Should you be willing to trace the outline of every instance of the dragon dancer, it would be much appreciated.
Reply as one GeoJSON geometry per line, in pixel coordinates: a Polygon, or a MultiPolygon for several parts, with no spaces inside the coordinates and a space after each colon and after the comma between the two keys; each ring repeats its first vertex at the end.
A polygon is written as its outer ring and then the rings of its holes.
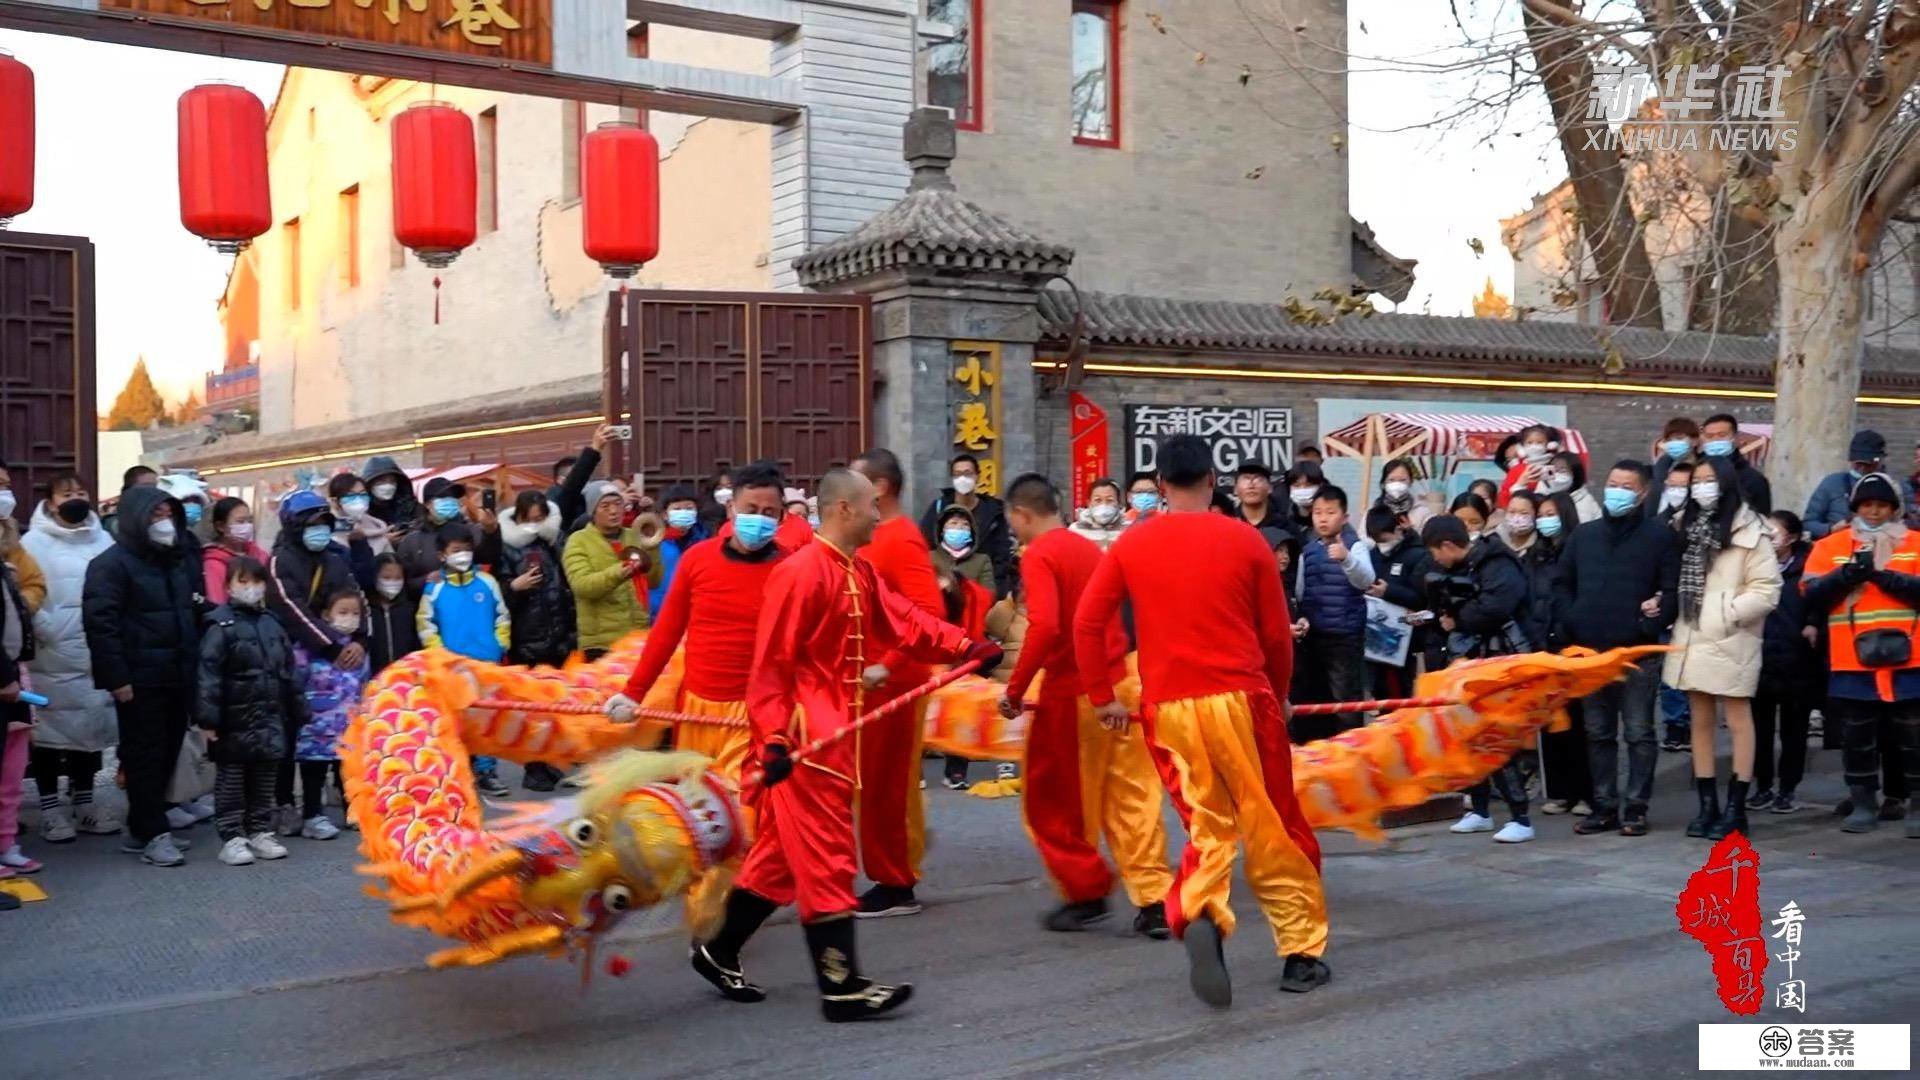
{"type": "Polygon", "coordinates": [[[874,485],[860,474],[837,468],[826,474],[817,493],[821,522],[815,543],[781,561],[770,575],[757,627],[746,701],[763,782],[757,803],[759,831],[725,904],[722,927],[691,953],[692,967],[733,1002],[762,1002],[766,992],[743,975],[739,952],[751,936],[780,905],[797,904],[828,1022],[844,1022],[878,1017],[907,1003],[912,987],[881,984],[862,975],[855,950],[853,882],[857,865],[853,814],[857,752],[854,741],[843,739],[796,763],[794,748],[846,729],[866,704],[862,676],[872,657],[892,653],[922,664],[976,660],[989,669],[1000,659],[997,645],[970,642],[959,629],[931,618],[886,588],[870,564],[854,553],[871,538],[880,518],[874,485]]]}

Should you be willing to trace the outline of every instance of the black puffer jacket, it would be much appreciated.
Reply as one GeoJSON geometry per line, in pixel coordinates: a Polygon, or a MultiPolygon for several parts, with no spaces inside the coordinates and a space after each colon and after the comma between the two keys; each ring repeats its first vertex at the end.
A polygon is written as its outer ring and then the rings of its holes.
{"type": "Polygon", "coordinates": [[[371,597],[372,604],[368,615],[369,631],[368,649],[372,672],[376,674],[397,660],[422,648],[416,621],[419,599],[404,590],[390,602],[377,594],[371,597]]]}
{"type": "MultiPolygon", "coordinates": [[[[308,551],[302,542],[300,522],[284,523],[270,555],[267,606],[295,643],[304,646],[310,654],[332,660],[349,641],[365,642],[365,621],[354,635],[343,635],[326,624],[323,614],[328,598],[341,589],[360,590],[348,553],[335,543],[318,553],[308,551]]],[[[368,610],[362,593],[362,612],[368,610]]]]}
{"type": "Polygon", "coordinates": [[[1528,580],[1529,598],[1519,620],[1534,650],[1558,651],[1566,645],[1564,630],[1556,608],[1556,581],[1559,571],[1560,544],[1538,537],[1524,550],[1515,554],[1528,580]]]}
{"type": "Polygon", "coordinates": [[[290,755],[292,734],[308,721],[308,707],[301,687],[304,680],[296,669],[292,643],[278,621],[259,609],[223,604],[208,615],[200,646],[198,679],[195,691],[194,723],[218,736],[209,747],[210,756],[219,763],[275,762],[290,755]]]}
{"type": "Polygon", "coordinates": [[[1680,553],[1675,530],[1660,516],[1641,508],[1625,516],[1603,518],[1577,525],[1565,541],[1558,565],[1556,609],[1563,623],[1569,643],[1602,650],[1618,647],[1656,644],[1677,614],[1680,553]],[[1641,614],[1641,604],[1657,594],[1662,597],[1659,614],[1651,618],[1641,614]]]}
{"type": "Polygon", "coordinates": [[[1456,631],[1449,636],[1448,651],[1453,658],[1505,655],[1535,648],[1525,622],[1529,609],[1529,584],[1516,554],[1497,538],[1489,538],[1474,544],[1459,571],[1468,574],[1478,587],[1478,594],[1461,606],[1455,616],[1456,631]],[[1515,640],[1508,627],[1515,626],[1527,640],[1515,640]]]}
{"type": "Polygon", "coordinates": [[[1800,588],[1811,546],[1802,540],[1791,550],[1788,561],[1781,567],[1782,585],[1779,603],[1767,616],[1764,631],[1761,679],[1762,688],[1776,694],[1789,693],[1817,697],[1823,684],[1821,656],[1814,644],[1806,640],[1803,631],[1809,624],[1807,600],[1800,588]]]}
{"type": "Polygon", "coordinates": [[[169,507],[179,537],[188,532],[182,504],[156,487],[135,487],[122,496],[116,522],[116,543],[88,564],[83,593],[82,616],[96,687],[109,691],[119,688],[186,690],[191,687],[198,658],[199,612],[204,606],[201,564],[179,540],[171,547],[156,547],[147,537],[150,515],[163,503],[169,507]]]}
{"type": "Polygon", "coordinates": [[[576,605],[565,578],[560,555],[555,543],[561,518],[558,506],[550,501],[546,519],[538,526],[524,526],[515,521],[512,508],[503,510],[500,517],[503,542],[499,565],[494,575],[504,594],[511,620],[510,663],[561,665],[576,646],[576,605]],[[542,572],[540,584],[525,592],[515,592],[510,583],[537,563],[542,572]]]}
{"type": "Polygon", "coordinates": [[[371,499],[369,514],[393,526],[406,530],[417,528],[425,521],[425,511],[417,500],[411,481],[391,456],[377,455],[369,458],[360,477],[368,485],[370,498],[373,481],[383,476],[391,477],[397,484],[396,496],[391,500],[371,499]]]}

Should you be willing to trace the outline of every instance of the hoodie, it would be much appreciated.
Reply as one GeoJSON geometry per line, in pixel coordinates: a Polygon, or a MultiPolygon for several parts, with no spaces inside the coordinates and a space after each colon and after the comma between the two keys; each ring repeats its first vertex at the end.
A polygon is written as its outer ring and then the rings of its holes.
{"type": "MultiPolygon", "coordinates": [[[[283,517],[268,563],[267,609],[281,622],[290,638],[310,656],[333,661],[343,647],[356,640],[364,643],[366,622],[355,635],[343,635],[327,624],[322,616],[328,597],[343,589],[360,590],[347,551],[331,542],[321,553],[308,552],[301,540],[302,525],[314,517],[309,513],[294,520],[283,517]]],[[[369,610],[362,592],[362,612],[369,610]]]]}
{"type": "Polygon", "coordinates": [[[411,480],[392,457],[384,455],[370,457],[360,476],[368,486],[371,500],[369,512],[372,516],[404,530],[416,528],[426,519],[424,509],[417,500],[411,480]],[[383,476],[391,476],[397,484],[396,496],[390,500],[384,500],[372,495],[372,487],[376,479],[383,476]]]}
{"type": "Polygon", "coordinates": [[[187,550],[185,512],[180,502],[158,487],[135,487],[122,496],[116,522],[116,543],[88,564],[82,602],[82,617],[96,687],[110,691],[123,687],[184,691],[192,686],[197,663],[201,612],[205,607],[200,560],[187,550]],[[176,542],[170,546],[155,545],[148,537],[148,526],[155,509],[165,506],[176,527],[176,542]]]}

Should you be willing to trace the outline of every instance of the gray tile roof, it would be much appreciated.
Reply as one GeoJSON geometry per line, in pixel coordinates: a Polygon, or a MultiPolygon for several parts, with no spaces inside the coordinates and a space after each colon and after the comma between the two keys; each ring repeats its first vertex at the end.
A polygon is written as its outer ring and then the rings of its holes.
{"type": "Polygon", "coordinates": [[[831,285],[894,269],[1046,276],[1066,273],[1074,256],[1073,248],[1045,241],[965,199],[949,186],[928,186],[914,190],[851,233],[796,258],[793,264],[802,284],[812,287],[831,285]]]}

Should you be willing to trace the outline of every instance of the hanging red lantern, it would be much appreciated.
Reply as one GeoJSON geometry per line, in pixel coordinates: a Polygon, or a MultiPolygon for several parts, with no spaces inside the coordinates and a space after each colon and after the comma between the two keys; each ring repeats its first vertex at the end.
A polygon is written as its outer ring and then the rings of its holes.
{"type": "Polygon", "coordinates": [[[34,81],[32,70],[4,50],[0,50],[0,227],[32,207],[34,200],[35,132],[34,81]]]}
{"type": "Polygon", "coordinates": [[[586,137],[582,154],[583,190],[583,243],[586,254],[602,265],[606,273],[615,278],[629,278],[658,254],[660,234],[659,150],[654,136],[634,122],[605,122],[586,137]]]}
{"type": "Polygon", "coordinates": [[[238,253],[272,226],[268,170],[266,112],[261,100],[242,87],[227,83],[211,83],[193,87],[179,97],[178,109],[178,170],[181,220],[184,226],[222,253],[238,253]]]}
{"type": "Polygon", "coordinates": [[[437,270],[448,265],[477,237],[477,166],[473,121],[463,112],[449,103],[427,101],[410,106],[392,122],[392,172],[394,234],[402,245],[413,250],[422,263],[437,270]]]}

